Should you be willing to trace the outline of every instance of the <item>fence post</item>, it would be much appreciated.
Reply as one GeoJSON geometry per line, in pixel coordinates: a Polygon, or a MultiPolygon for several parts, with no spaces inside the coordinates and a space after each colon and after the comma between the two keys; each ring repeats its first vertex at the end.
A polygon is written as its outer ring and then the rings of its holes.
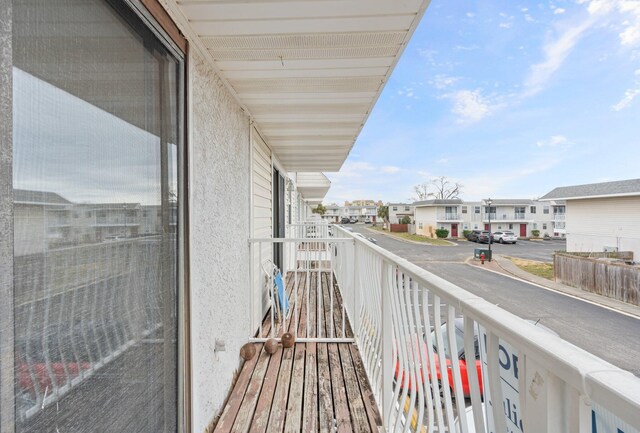
{"type": "Polygon", "coordinates": [[[392,383],[393,373],[392,347],[393,343],[392,315],[391,306],[389,300],[389,265],[383,259],[381,269],[381,281],[380,279],[382,337],[381,354],[382,360],[382,411],[383,423],[386,431],[389,431],[390,423],[392,418],[391,413],[393,406],[393,388],[392,383]]]}

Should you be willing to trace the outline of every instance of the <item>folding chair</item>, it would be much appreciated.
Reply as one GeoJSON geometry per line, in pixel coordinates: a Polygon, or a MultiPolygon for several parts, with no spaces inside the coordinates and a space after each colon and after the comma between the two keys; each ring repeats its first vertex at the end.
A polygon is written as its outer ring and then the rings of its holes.
{"type": "Polygon", "coordinates": [[[280,270],[271,260],[267,260],[261,264],[262,269],[266,276],[267,280],[267,284],[271,284],[272,286],[269,291],[271,306],[276,315],[280,321],[286,320],[290,311],[288,298],[285,290],[283,278],[280,270]]]}

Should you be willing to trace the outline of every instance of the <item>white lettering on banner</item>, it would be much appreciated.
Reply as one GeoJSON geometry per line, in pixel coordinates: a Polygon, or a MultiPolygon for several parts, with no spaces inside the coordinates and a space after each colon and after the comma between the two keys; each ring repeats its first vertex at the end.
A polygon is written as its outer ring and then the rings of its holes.
{"type": "MultiPolygon", "coordinates": [[[[498,358],[499,360],[503,399],[503,406],[508,433],[524,433],[523,424],[519,407],[519,391],[518,384],[519,368],[517,352],[513,350],[509,344],[500,340],[498,358]]],[[[479,334],[480,354],[482,365],[482,378],[484,397],[486,404],[485,417],[487,425],[486,426],[488,432],[495,433],[495,425],[493,417],[492,403],[490,395],[487,362],[487,335],[484,327],[479,327],[479,334]]]]}

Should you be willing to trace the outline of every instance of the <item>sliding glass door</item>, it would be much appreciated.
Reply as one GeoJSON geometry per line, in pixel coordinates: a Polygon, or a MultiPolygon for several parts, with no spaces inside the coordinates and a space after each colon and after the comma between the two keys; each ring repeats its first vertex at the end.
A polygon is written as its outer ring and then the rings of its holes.
{"type": "Polygon", "coordinates": [[[95,0],[13,1],[13,126],[15,397],[16,432],[173,432],[177,429],[178,299],[179,229],[179,160],[181,156],[183,64],[182,57],[123,2],[95,0]]]}

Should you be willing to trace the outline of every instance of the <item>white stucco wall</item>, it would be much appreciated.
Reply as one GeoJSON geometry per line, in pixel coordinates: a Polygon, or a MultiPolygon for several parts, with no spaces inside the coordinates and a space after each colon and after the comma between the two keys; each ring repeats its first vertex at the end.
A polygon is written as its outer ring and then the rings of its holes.
{"type": "Polygon", "coordinates": [[[249,121],[228,91],[224,88],[208,65],[193,50],[189,60],[190,92],[190,138],[189,142],[190,166],[190,262],[191,296],[192,404],[193,433],[202,433],[215,416],[219,414],[233,379],[234,373],[240,365],[239,350],[249,337],[245,323],[248,318],[249,250],[249,196],[250,192],[249,121]],[[214,355],[215,338],[225,340],[227,351],[214,355]]]}

